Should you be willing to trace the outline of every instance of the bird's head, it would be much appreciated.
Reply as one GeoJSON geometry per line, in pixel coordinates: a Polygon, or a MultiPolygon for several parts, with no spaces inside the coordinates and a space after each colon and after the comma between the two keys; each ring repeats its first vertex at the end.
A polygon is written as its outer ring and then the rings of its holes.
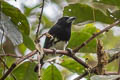
{"type": "Polygon", "coordinates": [[[71,23],[77,18],[73,17],[70,17],[66,16],[61,18],[60,18],[57,23],[58,24],[68,26],[66,25],[71,25],[71,23]]]}

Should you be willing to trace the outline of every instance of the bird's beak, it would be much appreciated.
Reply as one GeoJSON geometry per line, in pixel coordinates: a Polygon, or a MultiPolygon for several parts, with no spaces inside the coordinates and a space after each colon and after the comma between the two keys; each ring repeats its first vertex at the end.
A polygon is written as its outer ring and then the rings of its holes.
{"type": "Polygon", "coordinates": [[[66,22],[69,23],[70,23],[76,19],[75,17],[69,17],[69,20],[68,18],[66,22]]]}

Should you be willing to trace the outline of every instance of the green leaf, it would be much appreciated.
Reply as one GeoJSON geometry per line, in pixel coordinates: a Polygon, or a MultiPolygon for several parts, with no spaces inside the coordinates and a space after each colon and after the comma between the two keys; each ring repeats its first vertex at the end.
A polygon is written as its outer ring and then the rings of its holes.
{"type": "Polygon", "coordinates": [[[42,78],[42,80],[63,80],[62,76],[60,72],[56,67],[56,65],[55,67],[52,63],[46,70],[45,68],[42,78]]]}
{"type": "Polygon", "coordinates": [[[22,43],[23,44],[18,45],[19,50],[23,55],[27,47],[22,43]]]}
{"type": "Polygon", "coordinates": [[[79,74],[83,73],[84,69],[84,67],[74,60],[73,59],[66,56],[63,57],[63,63],[62,61],[61,65],[69,70],[69,71],[74,72],[79,74]]]}
{"type": "Polygon", "coordinates": [[[64,8],[64,13],[63,11],[64,14],[62,15],[67,16],[74,16],[78,19],[75,20],[75,23],[79,23],[90,20],[95,21],[93,20],[103,22],[109,24],[115,21],[110,17],[106,15],[101,11],[98,9],[96,9],[84,4],[77,3],[75,4],[71,4],[65,7],[64,8]]]}
{"type": "MultiPolygon", "coordinates": [[[[72,35],[68,45],[68,47],[72,48],[76,48],[76,47],[81,45],[81,44],[87,40],[95,33],[99,31],[99,29],[98,29],[93,25],[95,24],[86,24],[88,25],[84,25],[86,26],[80,30],[78,31],[80,32],[75,31],[77,32],[72,32],[72,35]]],[[[96,39],[94,39],[84,47],[81,49],[80,48],[80,52],[91,53],[92,52],[96,52],[96,39]]]]}
{"type": "Polygon", "coordinates": [[[28,62],[24,62],[24,63],[17,67],[13,72],[14,75],[16,76],[17,80],[38,80],[37,77],[37,73],[34,72],[34,68],[36,64],[34,63],[28,62]]]}
{"type": "Polygon", "coordinates": [[[33,41],[28,35],[22,34],[23,36],[23,42],[25,46],[31,50],[35,50],[35,46],[33,41]]]}
{"type": "Polygon", "coordinates": [[[2,1],[0,1],[1,3],[1,7],[2,5],[1,9],[3,13],[11,18],[11,20],[17,27],[21,32],[27,35],[29,35],[30,31],[29,24],[26,17],[23,15],[19,9],[14,7],[14,6],[11,5],[6,2],[2,1]]]}
{"type": "Polygon", "coordinates": [[[94,24],[87,24],[86,23],[85,28],[84,28],[80,31],[86,32],[91,34],[95,34],[93,33],[97,32],[98,28],[97,30],[95,26],[94,25],[94,24]]]}
{"type": "Polygon", "coordinates": [[[92,0],[95,2],[107,4],[117,6],[120,8],[120,0],[98,0],[100,1],[96,0],[92,0]]]}
{"type": "Polygon", "coordinates": [[[16,59],[10,56],[7,56],[6,59],[6,63],[9,68],[16,60],[16,59]]]}

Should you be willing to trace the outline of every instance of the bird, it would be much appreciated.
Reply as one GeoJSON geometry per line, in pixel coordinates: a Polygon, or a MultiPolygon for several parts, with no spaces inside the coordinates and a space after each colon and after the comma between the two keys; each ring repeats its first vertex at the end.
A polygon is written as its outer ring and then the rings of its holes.
{"type": "Polygon", "coordinates": [[[69,39],[70,41],[71,34],[71,30],[72,22],[77,18],[73,17],[70,17],[67,16],[60,18],[58,21],[48,32],[51,36],[53,36],[52,40],[50,37],[46,37],[44,45],[44,48],[48,49],[52,47],[56,48],[57,49],[64,49],[64,51],[67,46],[69,39]],[[58,43],[64,43],[66,44],[61,47],[63,48],[59,47],[60,44],[58,43]],[[58,45],[59,48],[57,48],[58,45]]]}
{"type": "MultiPolygon", "coordinates": [[[[54,38],[48,37],[46,37],[45,42],[43,48],[50,49],[54,49],[52,48],[59,49],[64,49],[65,50],[71,37],[71,30],[72,22],[77,18],[68,16],[64,16],[59,19],[58,20],[56,24],[52,26],[54,27],[50,28],[50,31],[49,29],[48,34],[49,34],[54,38]]],[[[38,66],[36,66],[34,70],[36,73],[38,69],[38,66]]],[[[43,59],[45,55],[44,55],[42,59],[41,60],[41,64],[43,64],[43,59]]]]}

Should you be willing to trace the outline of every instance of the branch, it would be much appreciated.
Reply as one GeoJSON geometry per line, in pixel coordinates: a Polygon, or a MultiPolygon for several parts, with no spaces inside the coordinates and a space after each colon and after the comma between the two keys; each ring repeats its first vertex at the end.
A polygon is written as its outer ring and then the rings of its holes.
{"type": "MultiPolygon", "coordinates": [[[[92,40],[104,32],[107,31],[113,27],[119,24],[120,24],[120,20],[118,20],[116,21],[112,24],[108,26],[99,32],[90,37],[90,38],[83,43],[72,51],[75,53],[79,51],[79,50],[85,46],[92,40]]],[[[88,75],[88,74],[87,70],[86,72],[74,79],[74,80],[78,80],[87,75],[88,75]]],[[[115,55],[116,56],[114,56],[108,60],[108,64],[109,63],[116,59],[117,58],[119,57],[115,55]]],[[[95,72],[95,71],[97,67],[97,66],[93,68],[88,72],[95,72]]]]}
{"type": "Polygon", "coordinates": [[[117,60],[120,56],[120,52],[118,52],[114,54],[108,61],[108,63],[109,63],[115,60],[116,58],[117,60]]]}
{"type": "Polygon", "coordinates": [[[5,80],[5,79],[13,70],[16,66],[26,59],[27,59],[32,56],[36,54],[37,50],[32,51],[34,52],[29,53],[29,54],[24,56],[16,61],[17,62],[13,63],[6,73],[2,76],[0,80],[5,80]]]}
{"type": "MultiPolygon", "coordinates": [[[[90,68],[89,67],[85,62],[78,58],[74,55],[70,54],[68,51],[60,50],[56,50],[56,54],[60,54],[65,55],[70,57],[79,63],[86,68],[90,68]]],[[[54,52],[54,50],[48,49],[44,49],[44,52],[48,54],[53,54],[54,52]]]]}
{"type": "MultiPolygon", "coordinates": [[[[14,62],[5,74],[4,74],[0,80],[4,80],[13,70],[15,67],[26,59],[27,59],[32,56],[36,54],[37,50],[35,50],[30,53],[17,60],[15,63],[14,62]]],[[[71,55],[68,51],[60,50],[56,50],[56,54],[60,54],[68,56],[72,58],[80,64],[87,68],[89,68],[89,67],[85,62],[78,58],[74,55],[71,55]]],[[[112,57],[108,60],[108,64],[109,63],[113,61],[119,57],[120,55],[119,56],[120,52],[117,53],[112,57]]],[[[50,54],[54,54],[54,50],[48,49],[43,49],[45,53],[50,54]]],[[[93,73],[94,71],[95,73],[96,67],[97,67],[99,66],[94,67],[94,68],[89,71],[93,73]]],[[[80,76],[83,77],[87,75],[89,73],[87,72],[86,72],[82,75],[80,76]]]]}
{"type": "Polygon", "coordinates": [[[99,40],[97,40],[97,58],[98,60],[97,67],[98,65],[97,70],[98,75],[102,75],[105,74],[105,70],[104,67],[108,62],[108,57],[104,50],[102,42],[99,40]]]}
{"type": "MultiPolygon", "coordinates": [[[[85,72],[81,75],[74,79],[75,80],[79,80],[84,77],[90,73],[96,73],[96,68],[100,66],[96,66],[92,68],[89,72],[87,71],[85,72]]],[[[120,56],[120,54],[119,56],[120,52],[119,52],[115,54],[108,60],[108,64],[119,58],[120,56]]],[[[107,64],[106,63],[106,65],[107,65],[107,64]]]]}
{"type": "Polygon", "coordinates": [[[22,56],[18,56],[13,54],[0,54],[0,57],[9,56],[16,58],[22,58],[22,56]]]}
{"type": "Polygon", "coordinates": [[[38,80],[42,79],[41,78],[41,73],[40,75],[41,71],[40,68],[41,70],[40,58],[40,52],[37,52],[38,65],[38,80]]]}
{"type": "Polygon", "coordinates": [[[108,31],[108,30],[117,25],[120,24],[120,20],[115,21],[113,24],[112,24],[108,26],[99,32],[90,37],[90,38],[83,43],[72,51],[75,53],[79,51],[79,50],[85,46],[92,40],[104,32],[108,31]]]}
{"type": "MultiPolygon", "coordinates": [[[[27,55],[26,55],[19,59],[14,63],[13,63],[6,73],[4,74],[0,80],[4,80],[13,70],[15,67],[26,59],[27,59],[32,56],[36,54],[37,50],[35,50],[33,51],[27,55]]],[[[80,50],[78,49],[81,49],[83,47],[96,37],[104,32],[108,30],[114,26],[120,23],[120,20],[117,20],[117,21],[104,29],[99,32],[95,34],[90,38],[78,47],[72,51],[76,52],[80,50]]],[[[89,67],[85,62],[78,58],[74,55],[70,54],[68,51],[60,50],[56,50],[56,53],[59,54],[66,55],[72,58],[76,61],[82,65],[87,68],[89,68],[89,67]]],[[[45,53],[52,54],[53,54],[54,50],[48,49],[43,49],[45,53]]],[[[108,60],[108,64],[109,63],[118,58],[120,56],[117,55],[116,57],[114,56],[108,60]]],[[[95,73],[96,69],[96,67],[99,67],[97,66],[93,68],[89,71],[90,72],[94,73],[93,72],[95,73]]],[[[84,73],[84,74],[78,77],[79,79],[87,75],[89,73],[87,72],[84,73]]],[[[78,80],[77,78],[76,80],[78,80]]]]}
{"type": "Polygon", "coordinates": [[[43,0],[41,13],[40,12],[39,22],[36,34],[36,40],[38,38],[40,26],[41,21],[43,12],[44,6],[44,0],[43,0]]]}
{"type": "MultiPolygon", "coordinates": [[[[4,74],[0,80],[4,80],[13,70],[15,67],[26,59],[27,59],[32,56],[36,54],[37,50],[35,50],[30,53],[17,60],[15,63],[14,62],[5,74],[4,74]]],[[[72,58],[76,61],[82,65],[87,68],[89,68],[89,67],[85,62],[78,58],[74,55],[71,55],[68,51],[60,50],[56,50],[56,54],[60,54],[68,56],[72,58]]],[[[43,49],[45,53],[50,54],[54,54],[54,50],[48,49],[43,49]]]]}
{"type": "Polygon", "coordinates": [[[35,41],[36,45],[39,45],[40,47],[36,48],[38,52],[38,56],[37,54],[38,60],[38,80],[40,80],[40,70],[41,64],[40,63],[41,55],[43,55],[40,50],[42,49],[39,50],[38,48],[41,48],[41,46],[39,43],[41,41],[37,38],[39,37],[40,27],[42,17],[44,6],[44,0],[43,0],[42,4],[42,8],[39,18],[38,28],[37,29],[35,41]]]}
{"type": "MultiPolygon", "coordinates": [[[[4,64],[5,68],[9,69],[5,62],[3,61],[1,57],[0,56],[0,61],[4,64]]],[[[12,76],[14,80],[16,80],[16,78],[12,72],[11,75],[12,76]]]]}

